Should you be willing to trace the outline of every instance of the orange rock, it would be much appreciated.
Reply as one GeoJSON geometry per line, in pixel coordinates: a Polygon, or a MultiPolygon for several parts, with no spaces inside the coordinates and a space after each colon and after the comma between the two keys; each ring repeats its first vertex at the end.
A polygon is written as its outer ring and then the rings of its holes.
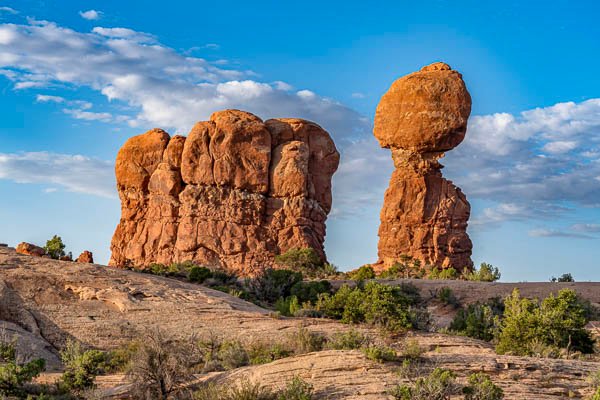
{"type": "Polygon", "coordinates": [[[17,253],[27,255],[39,257],[46,255],[46,251],[41,247],[26,242],[22,242],[17,245],[16,250],[17,253]]]}
{"type": "Polygon", "coordinates": [[[94,263],[93,257],[93,253],[87,250],[86,250],[84,251],[83,251],[75,261],[75,262],[82,263],[94,263]]]}
{"type": "Polygon", "coordinates": [[[314,123],[298,119],[270,120],[264,123],[252,114],[236,110],[225,110],[212,115],[209,121],[197,123],[186,138],[176,137],[164,140],[160,130],[153,130],[128,140],[119,153],[116,170],[117,184],[122,204],[122,214],[111,244],[111,265],[143,267],[155,262],[167,263],[191,260],[201,264],[221,267],[243,275],[250,275],[272,264],[274,256],[295,247],[313,247],[325,259],[323,247],[326,217],[331,207],[331,177],[339,164],[339,154],[327,132],[314,123]]]}
{"type": "Polygon", "coordinates": [[[425,264],[462,269],[472,267],[471,255],[472,244],[466,232],[470,206],[464,194],[451,182],[443,178],[441,172],[442,165],[438,161],[446,151],[456,147],[464,138],[471,107],[471,99],[460,74],[443,63],[436,63],[397,80],[382,98],[376,110],[374,133],[382,147],[391,148],[395,167],[385,196],[380,218],[378,253],[379,259],[376,269],[386,269],[407,255],[416,258],[425,264]]]}

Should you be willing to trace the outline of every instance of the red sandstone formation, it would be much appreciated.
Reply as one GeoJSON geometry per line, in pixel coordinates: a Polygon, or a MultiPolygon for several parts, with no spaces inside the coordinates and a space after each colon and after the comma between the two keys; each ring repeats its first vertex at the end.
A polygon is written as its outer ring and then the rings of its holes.
{"type": "Polygon", "coordinates": [[[84,251],[83,251],[75,261],[75,262],[82,263],[94,263],[93,258],[93,253],[87,250],[86,250],[84,251]]]}
{"type": "Polygon", "coordinates": [[[464,138],[471,109],[471,99],[460,74],[445,63],[435,63],[395,81],[381,100],[376,110],[374,134],[382,147],[391,149],[395,167],[385,196],[380,218],[378,252],[379,260],[376,268],[386,269],[401,259],[402,254],[411,256],[426,264],[461,269],[472,267],[471,254],[472,244],[466,232],[467,224],[470,213],[470,205],[460,189],[441,176],[442,165],[437,161],[448,151],[460,144],[464,138]]]}
{"type": "Polygon", "coordinates": [[[16,250],[17,253],[27,255],[39,257],[42,257],[46,255],[46,251],[42,248],[33,244],[25,242],[22,242],[17,245],[16,250]]]}
{"type": "Polygon", "coordinates": [[[209,121],[196,123],[187,137],[171,136],[163,130],[155,129],[129,139],[119,151],[116,162],[117,185],[122,205],[122,214],[111,244],[111,265],[144,267],[152,263],[167,263],[191,260],[197,263],[225,268],[243,275],[250,275],[272,263],[274,256],[293,248],[313,247],[325,260],[323,247],[326,217],[331,208],[331,178],[339,163],[339,155],[328,133],[314,123],[299,119],[275,119],[264,121],[249,113],[236,110],[225,110],[213,114],[209,121]]]}

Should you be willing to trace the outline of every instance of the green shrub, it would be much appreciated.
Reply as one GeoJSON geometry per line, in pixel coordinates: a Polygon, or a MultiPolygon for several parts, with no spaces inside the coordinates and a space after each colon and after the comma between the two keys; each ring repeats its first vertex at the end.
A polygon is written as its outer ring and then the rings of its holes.
{"type": "Polygon", "coordinates": [[[323,335],[316,332],[311,331],[304,327],[300,327],[299,329],[288,336],[288,340],[290,347],[294,349],[296,354],[302,354],[316,351],[320,351],[323,349],[326,339],[323,335]]]}
{"type": "Polygon", "coordinates": [[[287,383],[286,387],[276,396],[278,400],[313,400],[313,386],[300,378],[301,377],[295,376],[291,381],[287,383]]]}
{"type": "Polygon", "coordinates": [[[493,282],[499,280],[501,276],[501,274],[498,268],[494,267],[490,264],[482,263],[479,270],[473,270],[472,272],[468,272],[464,274],[464,279],[472,281],[493,282]]]}
{"type": "Polygon", "coordinates": [[[463,392],[465,395],[465,400],[500,400],[504,398],[504,394],[502,389],[493,383],[489,376],[483,373],[474,373],[469,376],[468,381],[468,386],[463,388],[463,392]]]}
{"type": "Polygon", "coordinates": [[[384,285],[371,281],[362,288],[358,287],[351,288],[344,284],[335,294],[321,294],[316,305],[316,310],[322,312],[324,316],[335,319],[340,319],[345,323],[359,323],[364,322],[383,327],[391,331],[397,331],[411,327],[411,316],[409,310],[411,299],[404,294],[400,288],[384,285]]]}
{"type": "Polygon", "coordinates": [[[382,271],[378,276],[378,278],[385,279],[392,279],[409,278],[409,266],[403,263],[397,262],[390,267],[386,270],[382,271]]]}
{"type": "Polygon", "coordinates": [[[525,356],[539,355],[544,356],[558,356],[561,348],[567,351],[578,351],[584,353],[592,353],[594,342],[589,332],[584,328],[588,321],[586,317],[586,311],[573,290],[563,289],[555,296],[551,294],[540,303],[526,298],[521,298],[517,288],[505,301],[505,313],[496,338],[497,342],[496,351],[500,354],[508,353],[525,356]]]}
{"type": "Polygon", "coordinates": [[[301,273],[306,276],[311,277],[318,275],[323,272],[324,263],[318,253],[312,248],[295,248],[275,257],[275,262],[280,265],[290,270],[301,273]]]}
{"type": "Polygon", "coordinates": [[[268,345],[263,343],[252,343],[247,349],[250,364],[252,365],[265,364],[273,361],[291,356],[293,354],[293,350],[281,344],[277,343],[268,345]]]}
{"type": "Polygon", "coordinates": [[[11,396],[25,397],[24,386],[45,370],[45,359],[35,359],[31,361],[23,363],[17,362],[17,356],[14,342],[1,341],[0,344],[0,397],[11,396]]]}
{"type": "Polygon", "coordinates": [[[487,304],[476,303],[468,306],[467,309],[460,309],[457,313],[450,325],[450,330],[463,335],[470,337],[487,341],[491,341],[494,337],[495,329],[503,312],[503,308],[499,309],[487,304]]]}
{"type": "Polygon", "coordinates": [[[397,356],[395,350],[389,347],[380,345],[370,345],[372,346],[364,347],[362,350],[366,357],[371,360],[379,362],[390,362],[397,361],[398,357],[397,356]]]}
{"type": "Polygon", "coordinates": [[[193,400],[278,400],[277,393],[263,386],[259,383],[252,383],[248,381],[242,381],[235,385],[225,385],[217,386],[213,384],[209,384],[194,393],[193,400]]]}
{"type": "Polygon", "coordinates": [[[362,281],[366,280],[375,279],[376,277],[374,270],[372,266],[367,264],[368,265],[364,265],[357,269],[353,271],[348,272],[348,277],[353,280],[358,281],[362,281]]]}
{"type": "Polygon", "coordinates": [[[63,256],[65,256],[65,246],[60,236],[55,235],[45,243],[44,249],[49,256],[54,259],[58,259],[63,256]]]}
{"type": "Polygon", "coordinates": [[[195,265],[189,269],[188,280],[192,282],[199,283],[203,283],[209,278],[213,276],[212,272],[209,268],[200,266],[195,265]]]}
{"type": "Polygon", "coordinates": [[[290,296],[285,298],[279,298],[275,303],[275,308],[281,315],[286,316],[293,316],[297,311],[301,309],[297,296],[290,296]]]}
{"type": "Polygon", "coordinates": [[[332,335],[329,339],[327,343],[327,348],[338,350],[348,350],[359,349],[363,347],[368,346],[371,342],[370,338],[366,335],[353,329],[345,332],[338,332],[332,335]]]}
{"type": "Polygon", "coordinates": [[[324,280],[320,281],[312,281],[308,282],[300,281],[293,285],[290,289],[290,294],[296,297],[299,303],[309,302],[314,303],[317,301],[319,295],[323,293],[331,293],[331,282],[324,280]]]}
{"type": "Polygon", "coordinates": [[[414,339],[408,339],[404,344],[402,348],[402,356],[410,360],[414,361],[419,360],[422,356],[425,350],[421,347],[418,341],[414,339]]]}
{"type": "Polygon", "coordinates": [[[221,344],[217,354],[217,358],[221,365],[225,370],[229,370],[238,368],[249,364],[249,356],[246,350],[239,341],[226,341],[221,344]]]}
{"type": "Polygon", "coordinates": [[[145,269],[143,271],[154,275],[165,276],[167,275],[167,266],[163,264],[159,263],[152,263],[145,269]]]}
{"type": "Polygon", "coordinates": [[[437,293],[437,297],[442,303],[446,305],[450,305],[454,307],[458,307],[460,303],[459,302],[451,288],[447,287],[441,287],[437,293]]]}
{"type": "Polygon", "coordinates": [[[449,268],[445,268],[433,267],[428,274],[427,279],[453,280],[458,278],[458,273],[455,269],[451,267],[449,268]]]}
{"type": "Polygon", "coordinates": [[[286,297],[290,295],[290,291],[292,287],[303,279],[301,273],[282,269],[266,269],[259,275],[248,282],[248,286],[252,294],[260,301],[271,303],[282,297],[286,297]]]}
{"type": "Polygon", "coordinates": [[[396,400],[446,400],[458,391],[455,382],[455,375],[450,371],[441,368],[437,368],[425,377],[420,377],[410,384],[401,384],[392,389],[391,394],[396,400]]]}
{"type": "Polygon", "coordinates": [[[97,350],[83,350],[82,346],[77,342],[69,340],[66,345],[65,349],[60,352],[61,357],[65,370],[61,378],[62,385],[69,390],[82,391],[94,387],[94,383],[96,376],[102,371],[102,367],[108,358],[104,352],[97,350]]]}
{"type": "Polygon", "coordinates": [[[563,274],[559,277],[558,278],[554,277],[550,278],[551,282],[575,282],[574,278],[573,278],[572,274],[568,273],[564,273],[566,274],[563,274]]]}
{"type": "Polygon", "coordinates": [[[106,355],[106,359],[101,369],[107,372],[124,372],[126,371],[131,360],[136,353],[139,349],[140,343],[137,341],[132,341],[114,350],[110,350],[106,355]]]}

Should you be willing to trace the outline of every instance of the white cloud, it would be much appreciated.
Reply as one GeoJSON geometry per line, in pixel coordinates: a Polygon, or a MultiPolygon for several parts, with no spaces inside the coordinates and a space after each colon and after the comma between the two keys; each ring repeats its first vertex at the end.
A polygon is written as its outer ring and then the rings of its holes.
{"type": "Polygon", "coordinates": [[[1,6],[3,7],[0,7],[0,14],[4,13],[9,14],[15,15],[18,14],[18,11],[10,7],[5,6],[1,6]]]}
{"type": "Polygon", "coordinates": [[[593,233],[600,233],[600,224],[588,223],[577,223],[579,224],[575,224],[570,227],[571,230],[576,232],[593,233]]]}
{"type": "MultiPolygon", "coordinates": [[[[339,146],[370,134],[370,122],[355,111],[309,90],[294,92],[290,86],[282,82],[266,83],[251,79],[253,72],[227,69],[198,57],[187,56],[159,43],[154,36],[126,28],[113,28],[95,27],[91,33],[78,32],[51,22],[30,19],[28,25],[0,24],[0,32],[6,31],[4,43],[0,47],[0,69],[12,71],[6,76],[14,82],[15,87],[35,86],[68,85],[89,87],[102,93],[109,101],[125,103],[135,111],[128,123],[141,129],[157,126],[186,134],[197,120],[207,119],[214,111],[227,108],[245,109],[265,119],[275,117],[298,117],[316,121],[334,136],[339,146]]],[[[75,118],[83,114],[71,113],[75,118]]]]}
{"type": "Polygon", "coordinates": [[[0,153],[0,179],[8,179],[20,183],[51,185],[59,186],[69,191],[113,198],[116,197],[113,163],[78,155],[70,155],[45,152],[29,152],[27,153],[0,153]]]}
{"type": "Polygon", "coordinates": [[[101,18],[103,13],[100,11],[95,10],[91,9],[93,10],[84,11],[80,11],[79,14],[81,17],[87,20],[97,20],[101,18]]]}
{"type": "Polygon", "coordinates": [[[578,144],[576,141],[554,141],[545,144],[542,148],[542,150],[548,153],[555,154],[559,154],[567,152],[572,150],[576,148],[578,144]]]}
{"type": "Polygon", "coordinates": [[[353,92],[355,93],[352,93],[351,97],[357,99],[362,99],[366,97],[363,93],[357,92],[353,92]]]}
{"type": "Polygon", "coordinates": [[[105,112],[100,112],[102,113],[96,112],[85,111],[78,109],[63,109],[63,112],[72,116],[73,118],[83,120],[91,121],[95,121],[110,122],[113,118],[112,114],[105,112]]]}
{"type": "Polygon", "coordinates": [[[63,103],[66,101],[63,97],[51,95],[46,95],[38,94],[36,97],[36,101],[39,102],[45,102],[63,103]]]}
{"type": "Polygon", "coordinates": [[[529,236],[536,237],[555,237],[566,238],[587,239],[594,239],[594,237],[588,235],[561,230],[540,228],[538,229],[534,229],[529,231],[529,236]]]}

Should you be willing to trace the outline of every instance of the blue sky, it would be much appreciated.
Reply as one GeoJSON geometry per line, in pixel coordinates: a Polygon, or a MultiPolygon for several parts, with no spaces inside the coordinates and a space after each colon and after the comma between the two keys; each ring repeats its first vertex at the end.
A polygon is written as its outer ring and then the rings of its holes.
{"type": "Polygon", "coordinates": [[[0,242],[15,244],[23,240],[41,243],[57,232],[75,254],[90,248],[101,263],[108,260],[110,238],[120,216],[111,166],[119,147],[129,137],[154,126],[185,134],[196,120],[206,119],[212,111],[230,107],[250,110],[261,117],[302,117],[315,120],[331,132],[342,154],[342,164],[334,179],[334,209],[328,223],[327,251],[330,259],[344,269],[375,261],[380,208],[392,167],[391,156],[377,146],[370,131],[376,103],[394,79],[441,59],[462,73],[473,98],[473,110],[466,141],[443,158],[444,174],[462,188],[473,206],[469,232],[474,243],[474,262],[489,262],[502,268],[504,280],[544,280],[567,271],[580,280],[600,280],[600,81],[597,77],[600,60],[600,5],[594,1],[483,2],[479,1],[384,2],[369,4],[362,2],[190,2],[23,0],[0,2],[0,242]]]}

